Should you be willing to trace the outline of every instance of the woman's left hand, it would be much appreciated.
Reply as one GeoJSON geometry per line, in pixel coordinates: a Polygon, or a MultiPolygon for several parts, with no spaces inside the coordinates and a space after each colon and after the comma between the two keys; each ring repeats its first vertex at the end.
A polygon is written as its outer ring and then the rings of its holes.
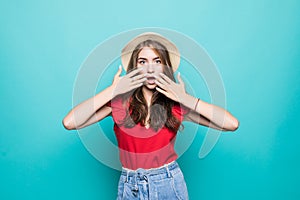
{"type": "Polygon", "coordinates": [[[156,87],[156,90],[163,94],[167,97],[177,102],[182,103],[183,103],[184,99],[186,96],[185,85],[183,81],[180,76],[180,74],[179,72],[177,76],[179,83],[176,83],[164,74],[162,73],[161,72],[159,76],[155,76],[155,83],[160,87],[156,87]]]}

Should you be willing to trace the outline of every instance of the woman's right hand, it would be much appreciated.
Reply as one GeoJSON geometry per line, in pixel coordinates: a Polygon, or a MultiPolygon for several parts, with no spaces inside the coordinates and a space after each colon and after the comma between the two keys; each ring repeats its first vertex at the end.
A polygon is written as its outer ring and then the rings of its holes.
{"type": "Polygon", "coordinates": [[[139,87],[143,85],[144,81],[147,81],[146,74],[139,74],[142,70],[142,68],[138,68],[123,76],[120,76],[120,75],[122,71],[122,67],[120,64],[118,72],[115,74],[114,79],[112,85],[114,89],[113,94],[113,96],[116,96],[121,94],[126,93],[139,87]]]}

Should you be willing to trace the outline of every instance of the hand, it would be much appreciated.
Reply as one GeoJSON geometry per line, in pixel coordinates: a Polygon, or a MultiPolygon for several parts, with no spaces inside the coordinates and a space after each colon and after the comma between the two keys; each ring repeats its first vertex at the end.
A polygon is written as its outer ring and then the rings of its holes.
{"type": "Polygon", "coordinates": [[[114,96],[128,92],[137,88],[143,85],[143,82],[147,80],[146,75],[147,74],[139,74],[142,70],[142,68],[138,68],[125,75],[121,77],[120,75],[122,71],[122,66],[120,66],[118,72],[115,74],[114,79],[112,85],[114,89],[114,96]]]}
{"type": "Polygon", "coordinates": [[[173,81],[163,73],[160,73],[160,76],[155,76],[156,79],[155,82],[159,87],[156,87],[156,90],[163,94],[167,97],[177,102],[182,103],[183,103],[184,99],[186,96],[185,85],[183,81],[180,76],[180,74],[179,72],[177,76],[179,83],[180,84],[178,84],[173,81]]]}

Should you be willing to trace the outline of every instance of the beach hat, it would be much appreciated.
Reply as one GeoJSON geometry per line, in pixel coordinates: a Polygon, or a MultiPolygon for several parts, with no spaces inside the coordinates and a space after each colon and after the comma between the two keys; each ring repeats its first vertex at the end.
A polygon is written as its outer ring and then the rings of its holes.
{"type": "Polygon", "coordinates": [[[127,43],[125,47],[122,49],[121,58],[122,64],[126,72],[128,67],[129,61],[133,52],[137,45],[144,41],[149,40],[153,40],[158,42],[165,46],[169,53],[169,55],[172,67],[174,72],[178,69],[180,62],[180,55],[179,51],[176,46],[176,45],[166,38],[161,35],[157,33],[151,32],[146,32],[137,36],[127,43]]]}

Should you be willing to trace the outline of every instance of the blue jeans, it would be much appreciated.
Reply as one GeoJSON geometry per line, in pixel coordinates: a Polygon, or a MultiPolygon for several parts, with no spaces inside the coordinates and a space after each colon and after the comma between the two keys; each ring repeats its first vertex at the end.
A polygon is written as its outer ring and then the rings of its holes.
{"type": "Polygon", "coordinates": [[[151,169],[144,169],[140,168],[136,170],[127,170],[123,168],[121,174],[118,186],[118,193],[117,200],[167,200],[177,200],[175,199],[184,200],[188,200],[188,193],[184,177],[176,161],[173,162],[165,166],[159,168],[151,169]]]}

